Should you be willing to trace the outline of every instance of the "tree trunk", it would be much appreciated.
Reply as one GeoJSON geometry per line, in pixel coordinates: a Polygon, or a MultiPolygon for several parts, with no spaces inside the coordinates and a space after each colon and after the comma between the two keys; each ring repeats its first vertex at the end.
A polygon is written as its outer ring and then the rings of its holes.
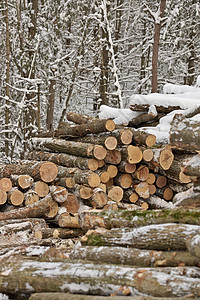
{"type": "Polygon", "coordinates": [[[160,4],[159,13],[156,17],[155,15],[154,24],[155,27],[154,32],[153,51],[152,58],[152,88],[151,92],[154,93],[156,93],[158,89],[157,77],[158,63],[159,42],[160,38],[160,33],[161,29],[162,19],[164,15],[164,11],[166,6],[166,0],[161,0],[160,4]]]}
{"type": "Polygon", "coordinates": [[[55,94],[56,80],[54,79],[50,79],[49,90],[49,99],[48,103],[47,112],[46,126],[48,131],[54,130],[53,129],[54,113],[55,94]]]}

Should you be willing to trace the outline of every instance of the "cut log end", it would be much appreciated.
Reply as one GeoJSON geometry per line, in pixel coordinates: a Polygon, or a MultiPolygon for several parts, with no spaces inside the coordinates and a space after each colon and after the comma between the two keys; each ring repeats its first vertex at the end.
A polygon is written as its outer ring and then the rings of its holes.
{"type": "Polygon", "coordinates": [[[84,186],[80,188],[80,197],[83,199],[89,199],[92,195],[92,188],[88,187],[85,186],[84,188],[84,186]]]}
{"type": "Polygon", "coordinates": [[[18,178],[18,184],[20,188],[25,189],[29,188],[32,184],[34,181],[34,180],[31,176],[27,175],[20,175],[18,178]]]}
{"type": "Polygon", "coordinates": [[[15,205],[13,206],[18,206],[22,204],[24,200],[24,195],[21,191],[17,190],[13,190],[11,189],[8,193],[8,198],[11,204],[15,205]]]}
{"type": "Polygon", "coordinates": [[[107,155],[107,151],[104,147],[100,145],[96,145],[94,148],[94,157],[99,160],[103,160],[106,156],[107,155]]]}
{"type": "Polygon", "coordinates": [[[117,176],[118,172],[118,168],[114,165],[110,165],[107,167],[107,171],[110,176],[110,178],[113,178],[117,176]]]}
{"type": "Polygon", "coordinates": [[[106,130],[109,131],[113,131],[114,130],[116,126],[114,121],[112,120],[107,120],[105,126],[106,130]]]}
{"type": "Polygon", "coordinates": [[[122,143],[125,145],[127,145],[131,144],[133,137],[133,133],[129,130],[124,130],[121,134],[120,138],[122,143]]]}
{"type": "Polygon", "coordinates": [[[143,160],[149,162],[147,161],[151,161],[153,159],[154,155],[152,150],[150,149],[145,149],[143,152],[143,160]]]}
{"type": "Polygon", "coordinates": [[[116,138],[111,136],[111,137],[106,138],[105,143],[105,147],[109,150],[114,150],[117,146],[117,139],[116,138]]]}
{"type": "Polygon", "coordinates": [[[48,195],[49,191],[49,187],[48,184],[42,181],[37,181],[36,183],[35,181],[34,188],[35,192],[39,195],[38,196],[42,198],[48,195]]]}
{"type": "Polygon", "coordinates": [[[119,150],[115,149],[116,150],[107,150],[107,154],[105,158],[105,162],[108,163],[117,165],[118,164],[121,162],[121,152],[119,150]]]}
{"type": "Polygon", "coordinates": [[[76,183],[73,177],[67,177],[65,180],[66,187],[69,188],[74,188],[74,187],[76,183]]]}
{"type": "Polygon", "coordinates": [[[174,160],[174,156],[171,150],[167,149],[165,149],[161,151],[159,159],[160,167],[161,165],[162,169],[167,170],[170,168],[174,160]]]}
{"type": "Polygon", "coordinates": [[[99,186],[101,182],[100,177],[98,174],[94,173],[92,173],[88,178],[88,182],[89,186],[94,188],[99,186]]]}
{"type": "Polygon", "coordinates": [[[140,148],[136,146],[129,145],[127,148],[128,154],[128,162],[132,164],[137,163],[138,163],[142,160],[143,154],[142,156],[142,152],[140,148]]]}
{"type": "Polygon", "coordinates": [[[151,134],[147,136],[149,137],[146,138],[146,145],[149,147],[151,147],[155,145],[156,141],[156,136],[151,134]]]}
{"type": "Polygon", "coordinates": [[[57,165],[51,162],[44,162],[40,168],[40,174],[41,180],[47,183],[51,182],[56,179],[56,178],[58,174],[58,169],[57,165]]]}
{"type": "Polygon", "coordinates": [[[120,202],[123,198],[123,193],[124,193],[122,188],[118,186],[113,186],[109,189],[108,194],[108,198],[116,202],[120,202]]]}
{"type": "Polygon", "coordinates": [[[88,164],[88,169],[92,171],[96,171],[99,167],[98,161],[95,159],[89,159],[88,164]]]}
{"type": "Polygon", "coordinates": [[[1,190],[0,191],[0,205],[2,205],[6,203],[7,199],[7,193],[5,191],[1,190]]]}
{"type": "Polygon", "coordinates": [[[5,191],[3,192],[7,192],[11,190],[10,189],[12,188],[12,183],[10,179],[8,178],[2,178],[0,181],[0,190],[5,191]]]}

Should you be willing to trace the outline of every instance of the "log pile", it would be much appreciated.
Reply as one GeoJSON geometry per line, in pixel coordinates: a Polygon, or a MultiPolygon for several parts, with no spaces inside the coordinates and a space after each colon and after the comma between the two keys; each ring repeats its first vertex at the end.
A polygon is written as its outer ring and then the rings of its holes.
{"type": "MultiPolygon", "coordinates": [[[[186,149],[184,145],[177,144],[176,139],[169,145],[157,145],[155,136],[135,128],[117,125],[111,120],[102,120],[68,112],[67,119],[75,124],[63,122],[56,131],[32,138],[32,150],[24,154],[19,164],[0,165],[0,259],[2,263],[0,271],[1,287],[0,292],[13,296],[18,289],[18,294],[29,296],[33,293],[50,292],[61,292],[121,296],[149,295],[155,297],[184,297],[191,294],[195,297],[199,296],[200,281],[199,277],[200,255],[199,251],[200,239],[199,207],[200,199],[200,157],[197,153],[197,146],[186,149]],[[35,258],[27,259],[28,247],[34,253],[41,248],[35,258]],[[38,282],[45,282],[45,288],[38,282]],[[7,286],[7,282],[12,282],[12,286],[7,286]],[[49,264],[44,265],[45,259],[49,264]],[[9,264],[9,271],[5,267],[9,264]],[[159,280],[161,275],[164,281],[159,280]]],[[[152,118],[142,116],[142,120],[152,121],[152,118]]],[[[132,124],[140,124],[138,120],[132,120],[132,124]]]]}

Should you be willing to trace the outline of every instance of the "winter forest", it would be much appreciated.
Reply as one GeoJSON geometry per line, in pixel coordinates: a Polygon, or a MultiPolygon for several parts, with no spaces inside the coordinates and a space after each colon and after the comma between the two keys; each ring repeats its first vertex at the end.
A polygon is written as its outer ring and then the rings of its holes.
{"type": "Polygon", "coordinates": [[[66,112],[70,110],[96,116],[102,103],[111,107],[126,108],[131,95],[161,92],[165,83],[195,85],[197,77],[200,73],[200,5],[199,0],[166,0],[156,1],[148,0],[144,1],[136,0],[80,0],[76,1],[68,0],[1,0],[0,5],[0,58],[0,121],[0,148],[5,162],[19,159],[21,153],[29,147],[30,138],[41,131],[50,131],[56,128],[60,122],[65,120],[66,112]]]}

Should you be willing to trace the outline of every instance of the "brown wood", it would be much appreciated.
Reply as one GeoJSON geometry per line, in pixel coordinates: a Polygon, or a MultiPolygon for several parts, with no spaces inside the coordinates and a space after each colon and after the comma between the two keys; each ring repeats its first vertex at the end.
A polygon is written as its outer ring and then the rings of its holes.
{"type": "Polygon", "coordinates": [[[83,124],[88,123],[92,121],[97,120],[97,118],[87,115],[79,114],[81,113],[72,112],[68,112],[66,115],[68,121],[75,122],[73,123],[79,124],[83,124]]]}
{"type": "Polygon", "coordinates": [[[18,187],[20,187],[22,189],[26,189],[30,187],[34,181],[34,179],[29,175],[20,175],[18,176],[17,177],[17,183],[18,187]]]}
{"type": "Polygon", "coordinates": [[[150,149],[144,149],[143,152],[143,160],[146,161],[151,161],[153,159],[154,155],[152,150],[150,149]]]}
{"type": "Polygon", "coordinates": [[[133,182],[132,175],[130,174],[126,174],[127,173],[123,174],[118,174],[114,179],[114,183],[115,181],[116,185],[118,185],[124,189],[127,189],[131,187],[133,182]]]}
{"type": "Polygon", "coordinates": [[[151,173],[149,173],[147,178],[146,181],[149,185],[151,185],[155,183],[156,179],[156,178],[155,174],[151,173]]]}
{"type": "Polygon", "coordinates": [[[92,188],[86,186],[82,186],[81,188],[80,186],[80,192],[79,190],[80,194],[80,197],[83,199],[87,199],[91,198],[93,190],[92,192],[92,188]]]}
{"type": "Polygon", "coordinates": [[[190,150],[200,150],[200,122],[197,120],[195,120],[188,118],[183,117],[181,114],[176,114],[173,119],[171,124],[170,137],[170,144],[179,148],[190,150]]]}
{"type": "Polygon", "coordinates": [[[143,209],[141,210],[148,210],[149,206],[148,203],[143,200],[139,198],[136,203],[136,205],[137,205],[143,209]]]}
{"type": "Polygon", "coordinates": [[[98,164],[98,168],[100,168],[104,166],[105,165],[105,161],[103,160],[97,160],[98,164]]]}
{"type": "Polygon", "coordinates": [[[0,191],[0,205],[2,205],[6,203],[7,199],[7,193],[5,191],[1,190],[0,191]]]}
{"type": "Polygon", "coordinates": [[[105,184],[107,188],[112,187],[114,184],[114,179],[112,178],[110,178],[108,182],[105,184]]]}
{"type": "Polygon", "coordinates": [[[168,201],[172,199],[174,194],[171,188],[167,187],[162,187],[164,188],[157,189],[155,193],[156,195],[165,200],[168,201]]]}
{"type": "Polygon", "coordinates": [[[150,134],[144,131],[139,130],[132,128],[130,128],[130,129],[133,134],[133,140],[136,144],[141,145],[145,145],[149,147],[153,147],[151,146],[155,145],[156,141],[156,136],[152,134],[150,134]]]}
{"type": "Polygon", "coordinates": [[[29,206],[16,209],[3,213],[4,212],[0,212],[0,219],[2,220],[15,219],[32,218],[36,218],[43,217],[45,213],[49,212],[50,208],[49,201],[53,199],[48,195],[48,196],[29,206]]]}
{"type": "Polygon", "coordinates": [[[8,201],[15,206],[18,206],[22,204],[24,200],[24,194],[16,188],[12,188],[8,193],[8,201]]]}
{"type": "Polygon", "coordinates": [[[127,145],[131,144],[132,143],[133,135],[132,131],[127,129],[125,130],[121,130],[119,133],[120,140],[122,144],[127,145]]]}
{"type": "Polygon", "coordinates": [[[0,190],[3,191],[8,192],[12,187],[12,181],[8,178],[4,178],[0,179],[0,190]]]}
{"type": "Polygon", "coordinates": [[[123,200],[125,201],[133,203],[136,203],[139,198],[138,194],[133,191],[135,190],[131,189],[127,189],[123,191],[125,192],[124,193],[123,200]]]}
{"type": "Polygon", "coordinates": [[[199,154],[192,156],[190,159],[183,164],[183,170],[184,174],[191,176],[195,176],[200,177],[200,154],[199,154]]]}
{"type": "Polygon", "coordinates": [[[50,192],[53,199],[55,201],[59,203],[62,203],[66,201],[68,196],[68,191],[65,187],[61,186],[56,186],[52,185],[51,187],[50,185],[50,192]]]}
{"type": "Polygon", "coordinates": [[[48,184],[42,181],[38,181],[34,182],[31,186],[31,190],[33,190],[37,193],[40,198],[42,198],[48,195],[49,191],[49,187],[48,184]]]}
{"type": "Polygon", "coordinates": [[[111,178],[109,173],[105,170],[98,170],[97,169],[96,174],[98,174],[102,183],[107,183],[109,180],[111,178]]]}
{"type": "Polygon", "coordinates": [[[120,150],[114,149],[116,150],[107,150],[107,153],[105,159],[104,158],[105,163],[117,165],[118,164],[121,162],[121,154],[120,150]]]}
{"type": "Polygon", "coordinates": [[[130,163],[130,164],[134,164],[139,163],[142,159],[142,152],[140,148],[136,146],[130,145],[127,146],[122,148],[121,149],[120,151],[122,155],[122,159],[130,163]]]}
{"type": "Polygon", "coordinates": [[[59,207],[58,202],[57,202],[53,200],[51,195],[50,194],[48,195],[43,199],[47,198],[48,199],[49,209],[49,210],[44,213],[44,218],[51,219],[55,218],[58,213],[59,209],[59,207]]]}
{"type": "Polygon", "coordinates": [[[89,186],[94,188],[98,186],[99,186],[100,182],[101,182],[100,177],[99,175],[89,170],[81,170],[77,168],[66,168],[64,173],[65,177],[70,177],[74,178],[75,182],[79,184],[84,184],[89,185],[89,186]]]}
{"type": "Polygon", "coordinates": [[[108,191],[108,198],[116,202],[120,202],[123,198],[123,193],[124,193],[122,188],[118,186],[113,186],[109,188],[108,191]]]}
{"type": "Polygon", "coordinates": [[[61,214],[58,217],[58,225],[62,228],[81,228],[79,221],[76,217],[72,216],[67,212],[65,212],[61,214]]]}
{"type": "Polygon", "coordinates": [[[154,195],[157,189],[155,185],[151,184],[149,184],[149,193],[150,195],[154,195]]]}
{"type": "Polygon", "coordinates": [[[114,150],[117,146],[117,139],[116,138],[111,136],[111,137],[106,138],[105,143],[105,147],[109,150],[114,150]]]}
{"type": "Polygon", "coordinates": [[[91,202],[92,206],[96,209],[97,208],[102,208],[106,205],[108,201],[108,197],[106,193],[106,191],[105,193],[102,189],[98,188],[96,188],[93,190],[92,199],[91,197],[91,202]]]}
{"type": "Polygon", "coordinates": [[[174,156],[171,150],[167,149],[163,149],[160,153],[159,159],[159,163],[162,169],[164,170],[168,170],[171,166],[173,162],[174,158],[174,156]]]}
{"type": "Polygon", "coordinates": [[[119,172],[123,173],[127,173],[131,174],[135,172],[136,170],[136,164],[131,164],[123,160],[118,166],[118,168],[119,172]]]}
{"type": "Polygon", "coordinates": [[[75,184],[76,186],[76,182],[74,178],[72,177],[66,177],[62,178],[59,178],[58,182],[57,182],[59,185],[64,187],[67,188],[71,189],[74,188],[75,184]]]}
{"type": "Polygon", "coordinates": [[[60,165],[68,167],[77,167],[84,170],[87,169],[94,171],[98,169],[98,163],[96,159],[89,159],[84,157],[72,155],[64,153],[51,153],[43,151],[31,151],[26,154],[24,158],[32,160],[50,161],[58,165],[60,165]]]}
{"type": "Polygon", "coordinates": [[[158,115],[151,113],[141,113],[141,114],[132,119],[129,123],[128,126],[133,127],[137,127],[143,123],[147,123],[153,121],[156,117],[158,115]]]}
{"type": "MultiPolygon", "coordinates": [[[[166,114],[172,112],[174,110],[179,110],[181,109],[180,106],[168,106],[168,107],[160,105],[155,105],[156,109],[158,113],[164,113],[166,114]]],[[[140,112],[148,111],[150,106],[149,104],[133,104],[135,105],[130,105],[130,109],[134,111],[142,111],[140,112]]]]}
{"type": "Polygon", "coordinates": [[[163,188],[167,183],[167,177],[166,176],[158,175],[156,177],[156,186],[159,188],[163,188]]]}
{"type": "Polygon", "coordinates": [[[24,193],[24,202],[26,206],[29,205],[33,204],[34,203],[39,201],[39,196],[35,191],[31,190],[27,191],[29,192],[24,193]]]}
{"type": "Polygon", "coordinates": [[[114,121],[105,119],[94,119],[89,122],[78,125],[71,125],[68,123],[64,122],[60,123],[58,128],[57,129],[54,134],[54,136],[61,138],[72,137],[79,137],[84,136],[90,133],[94,134],[106,131],[112,131],[115,129],[115,125],[114,121]]]}
{"type": "Polygon", "coordinates": [[[135,190],[140,197],[145,199],[149,198],[150,194],[149,193],[149,186],[147,182],[142,182],[140,183],[135,186],[135,190]]]}
{"type": "Polygon", "coordinates": [[[118,168],[114,165],[108,165],[107,167],[107,171],[110,176],[110,178],[113,178],[117,176],[118,172],[118,168]]]}
{"type": "Polygon", "coordinates": [[[71,250],[70,257],[71,259],[86,260],[94,261],[98,263],[100,261],[105,263],[109,263],[112,261],[113,264],[117,264],[133,266],[146,267],[177,267],[183,264],[186,266],[197,266],[200,262],[198,258],[186,251],[182,251],[172,252],[167,251],[143,250],[135,248],[115,247],[115,251],[110,251],[110,247],[102,246],[100,252],[98,246],[82,247],[84,246],[71,250]]]}
{"type": "Polygon", "coordinates": [[[68,193],[67,198],[67,200],[65,202],[61,203],[62,206],[66,208],[68,213],[73,214],[77,214],[79,210],[80,206],[79,201],[76,195],[72,193],[68,193]]]}
{"type": "Polygon", "coordinates": [[[57,165],[51,162],[45,162],[41,165],[40,170],[40,174],[41,180],[47,183],[49,183],[53,181],[57,177],[58,173],[58,169],[57,165]]]}
{"type": "Polygon", "coordinates": [[[32,138],[33,148],[35,149],[44,150],[49,149],[51,150],[69,154],[70,155],[85,157],[91,158],[102,159],[106,156],[106,149],[102,146],[86,143],[84,143],[72,141],[62,139],[44,138],[32,138]]]}
{"type": "Polygon", "coordinates": [[[144,165],[140,165],[137,169],[132,175],[133,178],[136,179],[140,180],[141,181],[146,181],[149,175],[149,169],[148,167],[144,165]]]}

